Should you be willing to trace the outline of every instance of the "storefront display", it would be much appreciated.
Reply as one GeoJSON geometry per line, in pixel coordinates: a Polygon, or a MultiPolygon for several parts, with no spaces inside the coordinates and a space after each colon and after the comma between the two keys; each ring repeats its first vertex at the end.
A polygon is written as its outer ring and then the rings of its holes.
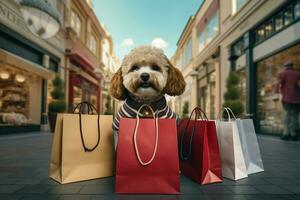
{"type": "Polygon", "coordinates": [[[83,101],[87,101],[94,105],[97,109],[98,108],[98,104],[99,98],[98,99],[99,93],[99,86],[93,83],[82,76],[78,74],[75,73],[71,73],[70,80],[70,97],[69,95],[70,110],[73,110],[74,106],[83,101]]]}
{"type": "Polygon", "coordinates": [[[28,75],[20,70],[16,70],[11,68],[7,68],[1,67],[0,74],[0,126],[15,125],[25,125],[31,123],[31,120],[29,114],[29,103],[30,103],[28,75]]]}
{"type": "Polygon", "coordinates": [[[277,80],[278,75],[283,69],[283,63],[287,61],[292,61],[295,67],[299,70],[300,64],[300,45],[295,45],[297,46],[292,47],[277,54],[257,63],[257,103],[258,101],[257,108],[260,128],[261,132],[266,133],[277,134],[281,134],[283,130],[283,122],[282,120],[283,110],[281,102],[281,94],[276,92],[275,87],[277,80]]]}

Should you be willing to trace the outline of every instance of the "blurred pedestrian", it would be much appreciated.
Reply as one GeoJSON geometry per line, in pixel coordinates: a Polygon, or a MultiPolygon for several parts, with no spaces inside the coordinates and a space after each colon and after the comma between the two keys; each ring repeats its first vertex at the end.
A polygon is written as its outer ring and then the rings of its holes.
{"type": "Polygon", "coordinates": [[[276,85],[277,92],[281,91],[282,97],[282,103],[284,111],[283,122],[284,129],[281,138],[283,140],[288,140],[290,139],[294,141],[298,140],[297,132],[298,126],[298,119],[300,107],[300,71],[294,69],[294,63],[290,61],[286,61],[283,65],[285,70],[279,73],[278,78],[277,87],[276,85]]]}

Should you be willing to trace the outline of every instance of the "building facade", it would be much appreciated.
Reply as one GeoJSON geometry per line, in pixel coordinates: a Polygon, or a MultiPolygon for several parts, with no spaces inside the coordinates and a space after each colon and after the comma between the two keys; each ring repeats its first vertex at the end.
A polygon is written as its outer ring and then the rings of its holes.
{"type": "MultiPolygon", "coordinates": [[[[49,93],[48,88],[51,88],[51,81],[55,75],[60,71],[60,67],[64,67],[65,59],[65,34],[63,28],[58,32],[55,37],[45,40],[39,38],[31,33],[28,29],[21,13],[19,1],[15,0],[0,1],[0,133],[20,132],[29,131],[34,131],[47,128],[47,105],[49,93]]],[[[65,6],[63,1],[56,1],[55,5],[62,17],[62,28],[64,25],[63,19],[65,6]]]]}
{"type": "Polygon", "coordinates": [[[72,112],[74,106],[82,101],[88,101],[92,103],[100,113],[103,113],[103,95],[102,89],[106,95],[107,91],[104,87],[106,71],[112,68],[113,61],[117,60],[114,55],[113,50],[113,42],[111,37],[94,13],[92,0],[76,1],[78,0],[52,0],[53,6],[59,11],[61,18],[61,25],[59,31],[54,37],[47,39],[42,39],[31,33],[27,27],[20,10],[20,0],[5,0],[0,2],[0,133],[8,133],[32,131],[49,130],[47,117],[48,111],[48,105],[52,100],[50,93],[53,90],[52,81],[57,73],[62,79],[65,86],[65,98],[67,106],[66,112],[72,112]]]}
{"type": "Polygon", "coordinates": [[[192,91],[190,95],[192,107],[198,105],[202,107],[211,118],[216,118],[222,107],[224,101],[223,96],[226,91],[226,80],[230,70],[236,70],[241,78],[239,89],[241,94],[241,99],[245,108],[244,116],[253,117],[257,130],[263,133],[278,134],[282,132],[282,121],[281,117],[283,112],[280,99],[280,94],[276,93],[274,89],[278,73],[282,70],[283,62],[290,60],[299,68],[300,34],[300,24],[299,20],[300,10],[300,2],[296,0],[231,0],[227,1],[211,0],[205,0],[197,12],[194,16],[194,26],[190,28],[190,32],[185,29],[179,41],[178,49],[172,59],[173,63],[181,67],[186,77],[187,83],[190,80],[192,91]],[[182,36],[186,34],[188,31],[192,41],[192,56],[187,64],[182,63],[182,58],[185,51],[184,47],[189,46],[182,36]]]}
{"type": "Polygon", "coordinates": [[[93,10],[92,1],[85,0],[87,1],[68,0],[66,6],[67,13],[66,22],[67,46],[66,49],[66,72],[65,77],[66,83],[66,88],[68,92],[67,100],[69,111],[71,111],[75,105],[82,101],[88,101],[94,105],[100,113],[102,110],[102,88],[104,79],[103,72],[105,67],[103,53],[106,44],[111,48],[112,42],[108,44],[104,41],[111,40],[111,39],[101,23],[98,20],[93,10]]]}

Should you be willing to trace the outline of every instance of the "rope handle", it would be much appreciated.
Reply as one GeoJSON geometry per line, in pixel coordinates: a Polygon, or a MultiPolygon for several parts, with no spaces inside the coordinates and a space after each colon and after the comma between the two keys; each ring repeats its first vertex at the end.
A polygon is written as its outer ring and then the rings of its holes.
{"type": "Polygon", "coordinates": [[[155,114],[153,110],[150,105],[144,104],[138,109],[136,117],[136,122],[134,132],[134,146],[136,154],[137,157],[140,164],[144,166],[151,164],[155,157],[157,151],[158,141],[158,119],[159,118],[155,117],[155,114]],[[149,161],[146,162],[142,161],[139,151],[137,143],[137,132],[139,124],[139,119],[140,121],[139,115],[142,108],[143,108],[146,107],[150,108],[151,111],[155,122],[155,146],[151,157],[149,161]]]}
{"type": "Polygon", "coordinates": [[[100,142],[100,124],[99,122],[100,116],[97,111],[97,110],[94,105],[86,101],[85,101],[78,104],[73,111],[74,114],[77,108],[79,108],[79,113],[78,111],[79,119],[79,124],[81,139],[83,147],[85,152],[91,152],[97,148],[100,142]],[[87,105],[88,109],[88,113],[90,116],[90,111],[92,111],[91,114],[93,114],[94,109],[97,115],[97,124],[98,134],[97,143],[92,148],[88,148],[85,143],[84,141],[82,127],[82,115],[81,111],[82,105],[87,105]]]}
{"type": "Polygon", "coordinates": [[[192,144],[195,129],[197,118],[198,120],[198,116],[200,116],[202,120],[208,121],[208,119],[204,111],[199,107],[195,107],[191,113],[185,128],[182,134],[181,133],[180,144],[180,159],[183,160],[188,160],[191,154],[192,144]],[[190,123],[192,116],[195,111],[195,116],[194,121],[195,121],[193,126],[192,133],[189,139],[189,147],[187,155],[184,155],[183,147],[183,143],[184,137],[186,133],[188,127],[190,123]],[[202,114],[204,114],[204,119],[202,118],[202,114]]]}
{"type": "Polygon", "coordinates": [[[96,114],[100,114],[97,112],[97,110],[94,105],[89,102],[85,101],[83,101],[76,105],[75,109],[74,107],[72,114],[73,112],[75,115],[77,108],[79,108],[79,112],[77,113],[82,113],[82,109],[83,105],[86,105],[88,109],[88,114],[94,114],[94,110],[96,114]]]}

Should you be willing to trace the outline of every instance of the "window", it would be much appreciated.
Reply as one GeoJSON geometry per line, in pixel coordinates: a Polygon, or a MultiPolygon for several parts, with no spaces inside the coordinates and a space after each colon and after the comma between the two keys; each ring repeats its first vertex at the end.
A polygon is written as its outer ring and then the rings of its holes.
{"type": "Polygon", "coordinates": [[[256,30],[256,40],[257,42],[262,41],[265,37],[265,30],[263,26],[262,26],[256,30]]]}
{"type": "Polygon", "coordinates": [[[210,19],[207,24],[204,28],[202,32],[198,33],[198,51],[201,52],[207,44],[213,40],[213,39],[217,34],[219,30],[219,16],[217,11],[210,19]]]}
{"type": "Polygon", "coordinates": [[[232,0],[233,14],[240,10],[243,6],[248,0],[232,0]]]}
{"type": "Polygon", "coordinates": [[[273,33],[273,25],[272,21],[270,21],[266,23],[265,26],[265,36],[267,37],[273,33]]]}
{"type": "Polygon", "coordinates": [[[294,6],[294,15],[295,19],[299,19],[300,17],[300,1],[298,1],[294,6]]]}
{"type": "Polygon", "coordinates": [[[276,31],[280,30],[283,26],[283,22],[282,15],[280,14],[276,16],[275,19],[275,31],[276,31]]]}
{"type": "Polygon", "coordinates": [[[183,61],[183,65],[185,65],[189,62],[192,57],[192,39],[191,36],[186,44],[185,48],[184,49],[183,61]]]}
{"type": "Polygon", "coordinates": [[[215,37],[218,32],[218,11],[210,20],[207,25],[207,39],[206,43],[208,43],[215,37]]]}
{"type": "Polygon", "coordinates": [[[244,38],[241,38],[239,41],[234,44],[232,48],[233,52],[234,55],[236,56],[240,56],[245,53],[245,42],[244,38]]]}
{"type": "Polygon", "coordinates": [[[97,52],[97,42],[95,37],[93,36],[95,35],[90,34],[89,37],[88,43],[88,47],[95,55],[97,52]]]}
{"type": "Polygon", "coordinates": [[[300,18],[300,0],[296,0],[294,1],[290,1],[291,3],[282,8],[280,8],[279,12],[278,10],[274,16],[272,16],[256,28],[255,33],[255,41],[256,43],[261,41],[272,36],[274,33],[278,32],[287,27],[297,22],[300,18]]]}
{"type": "Polygon", "coordinates": [[[198,45],[199,51],[200,52],[204,49],[205,45],[205,32],[203,31],[204,32],[200,32],[198,35],[199,47],[198,45]]]}
{"type": "Polygon", "coordinates": [[[293,9],[289,8],[288,9],[284,11],[283,15],[284,19],[284,25],[286,26],[292,23],[293,19],[292,14],[292,10],[293,9]]]}
{"type": "Polygon", "coordinates": [[[80,18],[76,12],[72,11],[71,12],[71,18],[70,22],[71,22],[70,24],[71,26],[79,37],[81,36],[81,22],[80,18]]]}

